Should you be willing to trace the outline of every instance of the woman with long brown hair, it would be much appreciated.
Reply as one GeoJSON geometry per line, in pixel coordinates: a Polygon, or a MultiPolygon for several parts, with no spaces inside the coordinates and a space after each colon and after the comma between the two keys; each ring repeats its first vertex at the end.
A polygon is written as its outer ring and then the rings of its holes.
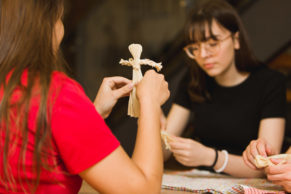
{"type": "MultiPolygon", "coordinates": [[[[236,10],[224,0],[202,0],[189,15],[185,29],[186,35],[186,43],[184,50],[191,61],[189,70],[180,83],[174,102],[167,119],[167,131],[173,135],[170,145],[173,155],[177,161],[186,166],[194,167],[206,166],[217,172],[222,172],[239,177],[251,177],[264,175],[263,173],[252,170],[245,165],[242,158],[242,153],[250,141],[259,137],[268,140],[274,149],[274,153],[280,153],[284,134],[285,124],[286,85],[284,76],[280,73],[261,65],[254,56],[250,48],[242,22],[236,10]],[[190,118],[191,112],[193,113],[193,134],[189,139],[180,137],[190,118]]],[[[169,158],[170,152],[165,152],[165,158],[169,158]]]]}
{"type": "Polygon", "coordinates": [[[63,24],[61,20],[64,11],[63,0],[1,0],[0,45],[0,185],[0,193],[78,193],[83,179],[101,193],[159,193],[162,174],[162,153],[160,137],[160,106],[169,98],[169,92],[163,76],[151,71],[146,72],[144,78],[137,86],[137,93],[140,103],[140,114],[136,145],[132,159],[128,157],[103,120],[110,114],[112,108],[120,97],[128,95],[133,87],[131,81],[122,77],[112,77],[104,79],[93,104],[85,94],[80,85],[75,81],[67,76],[63,70],[64,61],[61,56],[59,46],[64,34],[63,24]]]}

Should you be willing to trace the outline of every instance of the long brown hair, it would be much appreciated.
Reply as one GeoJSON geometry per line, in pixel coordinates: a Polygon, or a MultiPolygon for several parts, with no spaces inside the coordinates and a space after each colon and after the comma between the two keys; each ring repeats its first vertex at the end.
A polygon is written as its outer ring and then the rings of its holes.
{"type": "Polygon", "coordinates": [[[16,179],[13,177],[11,172],[12,168],[9,164],[9,156],[13,150],[13,135],[17,134],[19,139],[21,139],[21,149],[17,167],[18,171],[26,172],[25,165],[24,166],[28,143],[28,115],[33,88],[37,85],[39,96],[39,107],[37,115],[35,137],[33,156],[33,171],[36,181],[32,184],[33,188],[31,192],[35,192],[40,178],[41,169],[52,169],[47,164],[49,156],[47,151],[51,145],[51,139],[50,118],[48,102],[48,96],[52,72],[55,70],[63,70],[62,65],[64,61],[61,54],[53,48],[53,44],[54,28],[57,20],[61,18],[63,14],[63,0],[1,0],[0,31],[0,90],[3,90],[3,96],[1,96],[0,110],[0,153],[3,159],[0,173],[0,180],[7,189],[12,189],[16,179]],[[16,89],[21,91],[21,98],[15,102],[11,102],[11,97],[16,89]],[[20,79],[25,71],[28,74],[27,83],[23,84],[20,79]],[[13,125],[15,125],[16,131],[11,131],[13,125]],[[16,114],[11,110],[16,108],[16,114]],[[1,143],[4,139],[4,144],[1,143]]]}
{"type": "MultiPolygon", "coordinates": [[[[217,39],[213,33],[211,28],[213,20],[216,20],[221,26],[230,31],[233,35],[238,32],[239,34],[239,39],[240,49],[235,51],[235,64],[237,69],[242,72],[250,72],[257,68],[260,64],[257,60],[252,51],[250,47],[249,41],[241,20],[236,10],[229,4],[224,0],[201,0],[199,4],[190,12],[187,22],[185,26],[185,35],[187,44],[206,40],[205,33],[205,24],[209,29],[211,38],[217,39]]],[[[191,72],[191,81],[189,85],[189,93],[192,100],[198,102],[202,102],[210,98],[209,93],[207,90],[207,86],[210,82],[209,78],[206,74],[193,60],[190,64],[191,72]]]]}

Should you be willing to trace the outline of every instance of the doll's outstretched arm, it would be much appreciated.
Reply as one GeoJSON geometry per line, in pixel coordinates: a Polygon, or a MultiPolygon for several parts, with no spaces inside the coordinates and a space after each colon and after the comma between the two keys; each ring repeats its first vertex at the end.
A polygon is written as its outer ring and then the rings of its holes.
{"type": "Polygon", "coordinates": [[[161,64],[163,63],[157,63],[149,59],[141,59],[140,62],[141,65],[149,65],[157,69],[157,71],[160,71],[162,69],[162,65],[161,64]]]}
{"type": "Polygon", "coordinates": [[[119,64],[127,66],[132,66],[132,62],[131,61],[132,59],[131,58],[128,60],[121,59],[119,62],[119,64]]]}

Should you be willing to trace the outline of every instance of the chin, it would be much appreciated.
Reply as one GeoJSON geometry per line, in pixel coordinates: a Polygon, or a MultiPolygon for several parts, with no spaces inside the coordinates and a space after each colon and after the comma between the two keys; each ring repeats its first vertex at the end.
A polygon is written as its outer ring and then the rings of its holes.
{"type": "Polygon", "coordinates": [[[215,77],[221,74],[221,72],[215,69],[212,69],[208,70],[204,70],[207,75],[211,77],[215,77]]]}

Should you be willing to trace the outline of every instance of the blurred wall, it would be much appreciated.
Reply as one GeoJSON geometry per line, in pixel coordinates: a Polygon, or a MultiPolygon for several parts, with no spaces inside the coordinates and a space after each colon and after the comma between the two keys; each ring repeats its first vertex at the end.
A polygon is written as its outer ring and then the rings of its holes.
{"type": "Polygon", "coordinates": [[[285,48],[291,41],[291,0],[257,0],[251,7],[242,14],[242,18],[244,22],[247,31],[250,36],[251,42],[255,53],[258,58],[263,62],[267,62],[280,52],[282,48],[285,48]]]}
{"type": "MultiPolygon", "coordinates": [[[[86,17],[79,24],[76,38],[75,49],[76,56],[75,73],[76,77],[84,87],[87,94],[93,100],[99,87],[104,77],[120,75],[131,79],[132,73],[132,67],[122,66],[118,63],[121,58],[126,59],[131,57],[127,46],[132,43],[140,43],[143,47],[142,58],[149,58],[158,62],[162,61],[160,57],[166,48],[176,37],[183,27],[185,18],[185,7],[179,1],[163,0],[125,0],[119,1],[113,0],[99,1],[93,8],[92,6],[86,17]]],[[[137,119],[128,117],[127,114],[127,105],[128,97],[120,100],[114,109],[111,115],[106,121],[120,141],[127,152],[131,155],[135,140],[137,125],[137,119]]],[[[148,67],[142,67],[143,71],[148,67]]],[[[165,69],[167,64],[163,63],[165,69]]]]}
{"type": "MultiPolygon", "coordinates": [[[[78,12],[81,10],[83,17],[77,21],[74,28],[69,32],[74,34],[74,42],[72,48],[74,55],[69,55],[69,59],[74,65],[74,74],[76,79],[81,83],[89,97],[93,100],[104,77],[120,75],[131,79],[132,71],[130,67],[122,66],[118,63],[121,58],[126,59],[131,57],[127,46],[132,43],[138,43],[142,44],[143,48],[142,58],[149,58],[158,62],[162,61],[164,67],[162,71],[168,79],[171,92],[171,98],[163,108],[167,112],[171,104],[173,95],[176,91],[177,83],[185,71],[185,64],[183,60],[184,54],[181,48],[183,39],[182,29],[185,21],[185,16],[189,8],[200,0],[123,0],[119,1],[115,0],[85,0],[89,2],[90,7],[84,10],[79,2],[74,11],[78,12]]],[[[237,6],[241,5],[250,4],[250,6],[245,6],[241,15],[251,40],[255,53],[262,61],[266,62],[280,51],[286,44],[290,44],[291,26],[290,6],[291,0],[252,0],[248,1],[244,0],[233,0],[237,6]]],[[[137,120],[127,116],[127,104],[128,98],[123,98],[118,102],[111,115],[106,121],[125,149],[130,155],[134,146],[137,126],[136,124],[137,120]]],[[[145,72],[146,67],[142,67],[145,72]]],[[[68,42],[73,41],[69,38],[68,42]]]]}
{"type": "Polygon", "coordinates": [[[120,1],[112,0],[107,0],[98,5],[90,11],[78,29],[78,41],[76,73],[80,82],[86,87],[86,91],[92,100],[95,95],[100,83],[104,76],[121,75],[131,78],[132,68],[119,65],[120,58],[128,59],[130,56],[128,49],[128,45],[132,43],[140,43],[143,47],[142,57],[157,60],[161,50],[164,45],[174,39],[175,35],[182,28],[185,14],[183,8],[179,5],[179,1],[159,0],[160,1],[150,0],[124,0],[120,1]]]}

